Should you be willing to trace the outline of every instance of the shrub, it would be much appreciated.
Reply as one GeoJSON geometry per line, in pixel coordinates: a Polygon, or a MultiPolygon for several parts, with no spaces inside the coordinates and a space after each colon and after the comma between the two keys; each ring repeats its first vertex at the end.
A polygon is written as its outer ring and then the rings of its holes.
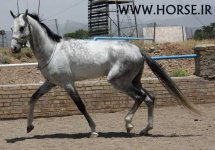
{"type": "Polygon", "coordinates": [[[201,29],[197,29],[195,32],[194,37],[194,39],[198,40],[209,39],[215,39],[215,23],[211,23],[210,25],[206,26],[202,26],[201,29]]]}
{"type": "Polygon", "coordinates": [[[182,68],[174,68],[170,75],[173,77],[177,77],[188,76],[189,74],[189,73],[186,69],[182,68]]]}
{"type": "Polygon", "coordinates": [[[3,64],[10,64],[11,61],[10,61],[9,57],[5,56],[2,56],[0,59],[0,63],[3,64]]]}
{"type": "Polygon", "coordinates": [[[88,39],[89,38],[89,34],[88,31],[82,30],[84,29],[80,29],[76,31],[71,33],[67,33],[63,35],[64,38],[68,38],[81,39],[88,39]]]}
{"type": "Polygon", "coordinates": [[[33,57],[33,53],[30,51],[26,51],[25,53],[26,57],[31,58],[33,57]]]}
{"type": "Polygon", "coordinates": [[[18,53],[16,54],[12,54],[13,57],[19,60],[21,60],[22,56],[22,53],[18,53]]]}

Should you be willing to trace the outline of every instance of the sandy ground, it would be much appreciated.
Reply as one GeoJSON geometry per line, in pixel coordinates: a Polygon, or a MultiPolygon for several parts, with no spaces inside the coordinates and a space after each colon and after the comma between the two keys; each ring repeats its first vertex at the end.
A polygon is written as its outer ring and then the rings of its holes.
{"type": "Polygon", "coordinates": [[[26,133],[26,120],[24,119],[4,121],[0,121],[0,150],[75,150],[79,149],[84,150],[145,150],[143,149],[152,150],[215,150],[215,103],[211,104],[207,104],[201,105],[201,110],[204,110],[205,116],[197,116],[187,111],[180,106],[157,108],[155,110],[155,117],[154,128],[151,132],[151,136],[139,136],[138,133],[146,125],[146,110],[138,110],[133,121],[135,127],[130,135],[125,132],[123,119],[126,111],[117,113],[93,114],[92,115],[97,125],[97,129],[100,134],[98,138],[88,138],[89,134],[89,128],[84,118],[80,115],[64,117],[44,118],[35,119],[34,123],[35,129],[29,134],[26,133]]]}

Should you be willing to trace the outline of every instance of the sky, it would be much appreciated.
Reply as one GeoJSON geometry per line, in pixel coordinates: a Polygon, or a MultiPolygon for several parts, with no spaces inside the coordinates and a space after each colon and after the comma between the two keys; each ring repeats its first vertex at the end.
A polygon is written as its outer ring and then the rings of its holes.
{"type": "MultiPolygon", "coordinates": [[[[88,14],[87,16],[88,10],[87,11],[88,5],[88,0],[41,0],[40,15],[40,17],[48,22],[49,21],[53,21],[53,19],[58,19],[58,23],[62,24],[63,23],[64,23],[68,20],[72,20],[76,22],[87,23],[88,19],[87,20],[88,14]]],[[[12,23],[12,18],[10,15],[9,11],[11,10],[15,13],[17,13],[17,7],[16,0],[0,0],[0,30],[2,29],[6,30],[10,30],[12,23]]],[[[147,5],[154,4],[152,5],[163,4],[179,4],[183,5],[188,4],[195,4],[199,5],[203,4],[207,4],[215,6],[215,1],[213,0],[160,0],[135,0],[136,5],[141,4],[147,5]]],[[[39,0],[19,0],[20,13],[21,12],[25,12],[26,9],[28,9],[30,13],[34,12],[38,13],[38,4],[39,0]]],[[[147,15],[145,16],[141,15],[137,15],[138,19],[141,23],[145,22],[142,20],[148,20],[165,19],[173,17],[181,17],[179,16],[168,16],[164,15],[160,16],[147,15]]],[[[213,13],[214,21],[215,19],[214,15],[213,13]]]]}

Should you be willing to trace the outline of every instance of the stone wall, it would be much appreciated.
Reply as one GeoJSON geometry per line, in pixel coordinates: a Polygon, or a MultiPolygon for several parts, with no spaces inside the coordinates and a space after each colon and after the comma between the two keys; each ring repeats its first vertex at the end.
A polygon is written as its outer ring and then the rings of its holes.
{"type": "Polygon", "coordinates": [[[196,59],[195,60],[195,75],[202,77],[206,79],[211,80],[215,79],[215,45],[213,44],[205,44],[203,45],[197,45],[194,49],[195,53],[199,55],[200,56],[196,59]]]}
{"type": "MultiPolygon", "coordinates": [[[[78,90],[81,97],[84,101],[89,112],[93,113],[102,112],[114,112],[126,110],[132,105],[132,100],[124,94],[120,93],[111,87],[109,83],[103,80],[96,80],[92,81],[83,81],[76,84],[78,90]]],[[[36,90],[41,85],[37,84],[33,84],[29,85],[4,85],[0,86],[0,119],[6,119],[25,118],[28,110],[28,102],[31,96],[36,90]]],[[[78,110],[74,104],[70,99],[67,94],[62,88],[56,87],[48,93],[42,97],[40,99],[36,105],[35,112],[35,117],[41,117],[64,116],[69,115],[80,114],[78,110]]],[[[195,103],[210,103],[215,102],[215,81],[207,81],[202,78],[193,76],[192,77],[188,77],[172,78],[180,87],[189,100],[195,103]]],[[[156,99],[156,107],[174,105],[178,104],[177,102],[169,93],[160,83],[158,79],[154,78],[148,78],[142,80],[144,87],[149,91],[155,95],[156,99]]],[[[145,106],[143,103],[143,107],[145,106]]]]}

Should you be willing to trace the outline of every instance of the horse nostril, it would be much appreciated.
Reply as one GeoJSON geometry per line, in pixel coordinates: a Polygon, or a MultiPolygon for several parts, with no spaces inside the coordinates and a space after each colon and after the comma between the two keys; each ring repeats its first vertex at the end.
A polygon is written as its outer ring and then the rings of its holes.
{"type": "Polygon", "coordinates": [[[15,46],[11,48],[12,53],[15,53],[17,51],[17,47],[15,46]]]}

